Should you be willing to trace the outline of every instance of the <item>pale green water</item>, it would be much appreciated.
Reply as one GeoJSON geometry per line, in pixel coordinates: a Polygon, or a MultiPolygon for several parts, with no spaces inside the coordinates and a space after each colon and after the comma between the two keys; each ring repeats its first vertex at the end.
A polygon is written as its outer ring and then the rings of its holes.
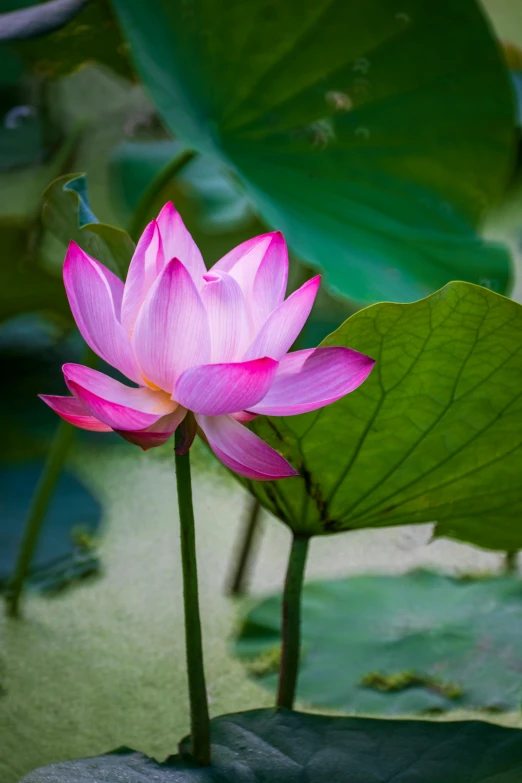
{"type": "MultiPolygon", "coordinates": [[[[125,446],[115,449],[80,451],[74,460],[77,471],[104,501],[106,513],[102,552],[105,577],[53,599],[31,597],[26,606],[26,619],[17,623],[0,620],[0,680],[8,694],[0,699],[0,782],[14,783],[29,769],[60,759],[98,754],[124,744],[160,758],[176,751],[176,743],[187,731],[182,614],[175,480],[170,460],[140,453],[138,449],[125,446]]],[[[199,458],[194,476],[206,664],[212,715],[270,705],[272,697],[245,676],[242,666],[228,655],[227,638],[234,626],[237,610],[222,589],[241,514],[246,507],[247,497],[225,472],[208,470],[199,458]]],[[[443,540],[429,545],[429,528],[410,528],[353,533],[313,542],[308,578],[368,571],[400,572],[420,564],[451,571],[497,568],[500,557],[443,540]]],[[[287,531],[277,521],[267,519],[261,551],[256,565],[253,590],[257,593],[277,589],[281,582],[289,539],[287,531]]],[[[510,724],[517,716],[505,716],[510,724]]]]}

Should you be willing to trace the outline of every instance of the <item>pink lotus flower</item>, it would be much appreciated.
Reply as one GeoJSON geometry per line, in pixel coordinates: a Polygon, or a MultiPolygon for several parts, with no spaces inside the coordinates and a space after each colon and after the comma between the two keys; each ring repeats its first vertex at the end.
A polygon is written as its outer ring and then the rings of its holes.
{"type": "Polygon", "coordinates": [[[143,232],[131,262],[125,284],[105,267],[71,242],[64,262],[64,281],[71,309],[82,336],[95,353],[138,385],[130,387],[97,371],[74,363],[62,367],[71,397],[41,395],[43,400],[65,420],[83,429],[105,432],[112,430],[144,450],[165,443],[181,423],[188,448],[195,434],[194,418],[216,456],[231,470],[252,479],[269,480],[298,475],[286,460],[242,424],[257,415],[287,416],[311,411],[330,404],[358,387],[370,373],[375,361],[360,353],[340,346],[288,352],[303,327],[313,304],[321,279],[317,275],[285,300],[289,255],[281,233],[270,233],[248,240],[230,252],[207,271],[200,252],[172,204],[168,203],[143,232]]]}

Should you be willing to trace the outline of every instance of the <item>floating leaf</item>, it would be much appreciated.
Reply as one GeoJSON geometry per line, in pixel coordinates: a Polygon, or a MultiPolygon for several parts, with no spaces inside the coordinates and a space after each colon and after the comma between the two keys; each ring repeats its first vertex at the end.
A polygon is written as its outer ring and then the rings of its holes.
{"type": "MultiPolygon", "coordinates": [[[[99,566],[93,547],[89,548],[87,541],[92,539],[100,524],[101,514],[100,504],[84,486],[73,476],[65,471],[60,477],[48,507],[42,529],[42,533],[31,568],[30,579],[32,585],[46,591],[57,590],[97,570],[99,566]]],[[[0,592],[5,588],[12,573],[19,548],[29,505],[35,487],[43,469],[43,461],[27,464],[2,466],[0,470],[0,503],[2,511],[0,518],[0,592]]]]}
{"type": "Polygon", "coordinates": [[[357,301],[414,300],[456,278],[486,284],[502,292],[509,286],[510,264],[507,249],[478,240],[474,228],[503,191],[512,163],[515,135],[512,89],[500,50],[474,0],[427,2],[412,0],[393,6],[386,0],[324,0],[304,5],[298,0],[211,1],[157,0],[153,14],[143,0],[113,0],[141,76],[170,129],[190,146],[224,160],[242,180],[257,209],[273,227],[282,230],[294,251],[306,261],[325,270],[330,286],[357,301]]]}
{"type": "Polygon", "coordinates": [[[300,477],[274,482],[246,482],[251,492],[274,514],[299,534],[316,535],[354,529],[438,521],[436,534],[454,537],[493,549],[514,550],[522,548],[522,306],[483,288],[464,283],[452,283],[434,295],[410,305],[382,303],[357,312],[321,344],[348,346],[377,359],[375,368],[359,389],[332,405],[313,413],[285,418],[259,417],[251,425],[255,432],[280,451],[299,471],[300,477]]]}
{"type": "Polygon", "coordinates": [[[134,249],[134,243],[125,231],[99,222],[92,211],[88,197],[86,174],[69,174],[58,178],[48,186],[43,196],[42,220],[47,228],[66,245],[73,240],[88,253],[104,264],[121,277],[125,277],[134,249]]]}
{"type": "MultiPolygon", "coordinates": [[[[44,389],[53,395],[66,393],[61,367],[68,361],[83,363],[85,356],[85,343],[76,330],[68,330],[66,336],[63,329],[57,328],[55,318],[51,321],[34,314],[27,313],[0,325],[0,363],[2,367],[4,381],[0,388],[0,429],[2,433],[1,463],[7,464],[24,460],[45,457],[57,427],[56,415],[36,396],[44,389]]],[[[94,434],[76,429],[77,436],[83,440],[92,438],[94,434]]]]}
{"type": "MultiPolygon", "coordinates": [[[[522,732],[478,721],[439,723],[416,721],[384,721],[302,714],[285,710],[255,710],[245,713],[218,717],[212,721],[213,765],[203,769],[177,756],[163,764],[125,748],[105,756],[56,764],[35,771],[24,777],[22,783],[87,783],[93,781],[136,783],[147,780],[163,783],[293,783],[306,780],[315,783],[367,783],[380,781],[436,783],[519,783],[522,773],[522,732]]],[[[182,751],[187,749],[187,743],[182,743],[182,751]]]]}
{"type": "MultiPolygon", "coordinates": [[[[305,585],[303,593],[302,655],[297,697],[306,704],[351,713],[388,715],[460,709],[519,710],[522,702],[522,581],[515,576],[474,578],[456,578],[419,570],[403,576],[364,575],[333,581],[322,581],[305,585]]],[[[275,691],[278,673],[262,667],[280,647],[281,596],[276,594],[257,603],[244,618],[234,649],[260,683],[275,691]]]]}

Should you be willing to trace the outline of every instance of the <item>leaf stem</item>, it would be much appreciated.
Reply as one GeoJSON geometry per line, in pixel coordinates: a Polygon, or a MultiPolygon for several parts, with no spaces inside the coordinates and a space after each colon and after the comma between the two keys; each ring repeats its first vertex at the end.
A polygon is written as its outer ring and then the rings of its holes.
{"type": "MultiPolygon", "coordinates": [[[[186,648],[186,654],[191,720],[191,732],[192,754],[194,758],[201,766],[210,765],[210,727],[204,669],[201,626],[199,606],[195,530],[191,482],[190,451],[182,455],[175,453],[176,474],[180,527],[186,648]]],[[[182,436],[178,427],[175,434],[175,447],[182,444],[182,436]]]]}
{"type": "Polygon", "coordinates": [[[283,596],[282,611],[282,650],[277,701],[277,707],[292,709],[295,697],[298,676],[301,640],[301,596],[309,544],[309,537],[294,535],[289,558],[283,596]]]}
{"type": "Polygon", "coordinates": [[[233,567],[227,591],[229,595],[236,597],[244,595],[246,592],[249,573],[252,559],[255,553],[254,548],[255,540],[260,527],[261,505],[258,499],[251,499],[248,513],[248,517],[240,532],[237,560],[234,557],[233,567]]]}
{"type": "MultiPolygon", "coordinates": [[[[21,541],[12,575],[7,587],[5,599],[7,617],[18,618],[20,614],[20,605],[24,589],[47,509],[75,435],[75,427],[62,419],[56,430],[44,464],[43,470],[32,497],[25,523],[21,541]]],[[[86,347],[82,363],[91,367],[97,362],[97,358],[90,348],[86,347]]]]}
{"type": "Polygon", "coordinates": [[[174,177],[189,163],[198,155],[194,150],[186,150],[166,164],[153,179],[147,187],[134,211],[129,224],[128,232],[133,240],[137,241],[147,222],[152,210],[155,201],[159,194],[174,177]]]}

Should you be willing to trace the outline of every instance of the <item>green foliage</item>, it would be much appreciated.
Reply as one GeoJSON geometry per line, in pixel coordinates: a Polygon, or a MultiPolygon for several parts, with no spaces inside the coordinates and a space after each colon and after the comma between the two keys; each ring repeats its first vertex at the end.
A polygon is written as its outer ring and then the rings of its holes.
{"type": "Polygon", "coordinates": [[[66,318],[71,317],[62,281],[59,276],[48,271],[39,264],[32,241],[39,236],[39,224],[26,219],[3,217],[0,221],[0,238],[2,249],[2,261],[0,265],[0,322],[23,312],[42,311],[57,313],[66,318]]]}
{"type": "Polygon", "coordinates": [[[42,220],[35,216],[19,217],[0,216],[0,235],[3,259],[0,265],[0,321],[23,313],[39,311],[57,315],[66,321],[70,321],[70,312],[59,269],[55,270],[44,263],[42,255],[42,243],[46,229],[66,245],[73,239],[85,250],[121,276],[125,276],[135,246],[126,231],[98,222],[90,207],[87,192],[87,181],[85,175],[65,175],[53,181],[43,194],[42,220]]]}
{"type": "Polygon", "coordinates": [[[336,403],[309,414],[285,418],[259,417],[251,425],[255,432],[281,452],[299,470],[300,477],[274,482],[245,482],[262,504],[299,534],[318,535],[356,529],[437,521],[436,534],[468,541],[490,549],[522,549],[522,485],[519,478],[522,465],[522,306],[482,288],[465,283],[451,283],[439,292],[410,305],[382,303],[357,312],[321,344],[351,347],[376,359],[376,367],[361,387],[336,403]]]}
{"type": "Polygon", "coordinates": [[[132,80],[133,72],[128,59],[128,47],[123,40],[118,26],[113,16],[108,0],[72,0],[58,1],[39,4],[25,3],[33,7],[21,10],[17,27],[18,35],[5,33],[5,40],[14,39],[8,45],[25,61],[32,72],[44,78],[54,79],[65,75],[89,63],[96,62],[102,64],[121,76],[132,80]]]}
{"type": "Polygon", "coordinates": [[[158,0],[152,13],[143,0],[113,0],[141,77],[170,129],[190,146],[224,160],[241,179],[262,216],[283,233],[298,256],[324,269],[331,287],[358,301],[417,299],[453,279],[464,279],[503,291],[509,286],[510,264],[506,249],[479,241],[473,229],[503,191],[512,161],[514,145],[514,107],[510,83],[498,47],[475,1],[429,3],[410,0],[393,9],[387,0],[350,2],[325,0],[305,6],[298,0],[254,0],[248,3],[158,0]]]}
{"type": "Polygon", "coordinates": [[[47,34],[61,28],[75,16],[85,4],[86,0],[50,0],[44,3],[32,1],[22,7],[0,14],[0,40],[4,41],[23,40],[47,34]]]}
{"type": "Polygon", "coordinates": [[[66,245],[73,240],[88,253],[104,264],[121,277],[125,277],[134,249],[134,244],[125,231],[99,222],[90,207],[87,189],[87,178],[85,174],[69,174],[58,178],[48,186],[43,197],[42,219],[45,226],[66,245]]]}
{"type": "MultiPolygon", "coordinates": [[[[4,113],[4,120],[0,128],[0,173],[21,167],[40,163],[47,151],[49,144],[47,123],[38,114],[33,107],[21,105],[12,107],[4,113]]],[[[55,141],[57,133],[51,131],[55,141]]]]}
{"type": "MultiPolygon", "coordinates": [[[[99,570],[99,564],[94,547],[92,534],[98,529],[101,519],[101,508],[99,503],[77,478],[66,472],[61,475],[45,515],[42,533],[32,565],[29,583],[41,591],[55,592],[99,570]]],[[[44,465],[43,461],[0,467],[0,493],[3,513],[0,519],[0,535],[2,542],[2,549],[0,553],[0,593],[4,590],[12,573],[32,495],[42,472],[44,465]]]]}
{"type": "MultiPolygon", "coordinates": [[[[400,576],[362,575],[334,581],[313,582],[305,586],[303,593],[303,645],[306,652],[302,658],[298,688],[298,698],[308,705],[353,713],[388,715],[469,709],[499,711],[518,710],[522,701],[522,582],[515,576],[463,579],[420,571],[400,576]]],[[[281,596],[274,595],[259,602],[247,612],[235,642],[234,651],[245,663],[248,672],[267,688],[276,690],[277,672],[257,665],[278,649],[281,617],[281,596]]]]}
{"type": "MultiPolygon", "coordinates": [[[[409,783],[415,779],[424,783],[490,783],[519,783],[522,773],[522,732],[481,722],[466,722],[442,724],[418,721],[381,721],[302,714],[285,710],[257,710],[215,718],[212,722],[213,764],[208,769],[195,766],[182,756],[172,757],[163,764],[125,748],[97,758],[55,764],[24,776],[22,783],[86,783],[101,780],[111,783],[123,780],[133,783],[148,779],[164,783],[250,783],[254,780],[273,783],[297,783],[303,779],[319,783],[366,783],[379,780],[392,780],[396,783],[409,783]]],[[[185,740],[181,745],[182,755],[188,748],[185,740]]]]}
{"type": "MultiPolygon", "coordinates": [[[[198,217],[200,226],[210,232],[222,232],[239,228],[252,221],[252,217],[247,199],[238,185],[226,176],[222,165],[214,158],[202,155],[195,158],[185,165],[162,192],[157,194],[164,203],[167,196],[175,198],[177,187],[198,202],[200,209],[198,217]]],[[[169,140],[138,142],[123,142],[114,151],[111,163],[111,172],[114,188],[122,204],[128,213],[134,212],[147,188],[155,181],[160,172],[183,153],[185,148],[181,142],[169,140]]]]}

